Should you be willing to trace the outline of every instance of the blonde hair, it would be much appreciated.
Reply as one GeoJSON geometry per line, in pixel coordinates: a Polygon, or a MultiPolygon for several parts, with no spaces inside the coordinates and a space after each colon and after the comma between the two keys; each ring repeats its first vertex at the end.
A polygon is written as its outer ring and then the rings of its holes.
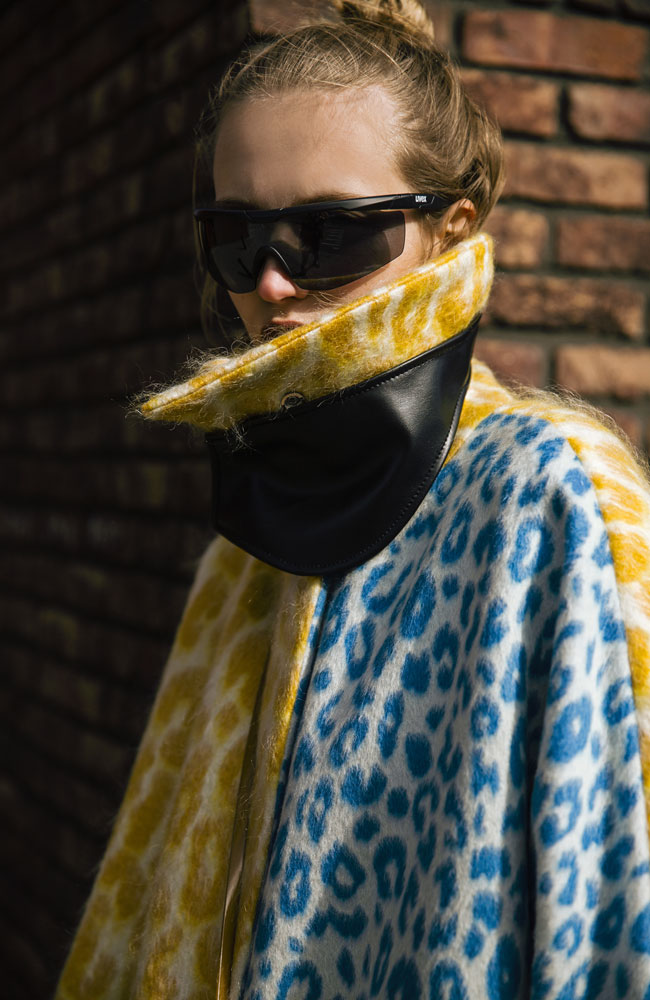
{"type": "MultiPolygon", "coordinates": [[[[447,53],[435,44],[433,23],[417,0],[334,0],[329,8],[336,20],[324,19],[251,46],[230,66],[199,121],[195,178],[210,176],[216,136],[224,110],[246,100],[269,97],[297,90],[333,90],[381,87],[395,104],[398,130],[394,148],[395,162],[411,191],[436,193],[450,204],[466,198],[473,203],[476,213],[469,232],[480,228],[497,199],[503,183],[503,153],[499,128],[466,94],[457,69],[447,53]]],[[[216,287],[208,275],[202,298],[202,314],[214,312],[216,287]]],[[[433,227],[442,212],[428,220],[433,227]]]]}

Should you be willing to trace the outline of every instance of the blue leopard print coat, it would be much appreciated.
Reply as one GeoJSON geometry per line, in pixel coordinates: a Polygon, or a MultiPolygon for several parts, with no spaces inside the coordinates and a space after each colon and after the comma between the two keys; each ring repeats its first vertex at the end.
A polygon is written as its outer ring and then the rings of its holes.
{"type": "Polygon", "coordinates": [[[313,653],[303,678],[277,801],[277,821],[241,996],[249,1000],[367,1000],[371,997],[460,1000],[650,998],[650,870],[637,732],[624,630],[608,540],[592,484],[571,447],[551,424],[534,416],[494,414],[483,421],[438,478],[418,512],[387,550],[341,579],[329,579],[312,631],[313,653]]]}

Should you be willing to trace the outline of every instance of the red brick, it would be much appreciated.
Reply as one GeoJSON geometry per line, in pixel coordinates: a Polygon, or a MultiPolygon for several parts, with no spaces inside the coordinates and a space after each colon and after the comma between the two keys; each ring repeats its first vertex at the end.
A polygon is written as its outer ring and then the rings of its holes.
{"type": "Polygon", "coordinates": [[[540,345],[493,339],[481,335],[477,342],[475,354],[478,359],[484,361],[497,376],[508,381],[513,381],[535,386],[545,385],[547,368],[546,352],[540,345]]]}
{"type": "Polygon", "coordinates": [[[27,738],[32,748],[49,752],[56,766],[65,765],[71,773],[84,774],[92,779],[112,783],[126,778],[131,761],[132,753],[130,749],[87,728],[79,725],[34,702],[27,691],[27,697],[20,698],[20,712],[12,714],[11,723],[15,732],[27,738]]]}
{"type": "MultiPolygon", "coordinates": [[[[101,184],[100,194],[104,192],[107,184],[127,184],[127,177],[109,180],[114,172],[132,171],[149,158],[144,175],[146,184],[143,208],[156,211],[172,205],[187,208],[192,187],[193,151],[190,143],[183,142],[180,148],[169,149],[171,134],[166,110],[175,103],[163,101],[152,111],[151,107],[137,108],[123,116],[117,129],[102,132],[49,162],[36,172],[26,177],[21,176],[22,165],[18,166],[15,178],[0,190],[0,215],[6,228],[33,216],[40,227],[43,212],[52,212],[52,191],[71,197],[79,195],[101,184]]],[[[178,113],[188,123],[196,117],[191,108],[192,96],[184,96],[178,113]]],[[[86,205],[88,227],[92,230],[92,205],[86,205]]]]}
{"type": "Polygon", "coordinates": [[[41,703],[45,703],[57,710],[63,709],[66,714],[81,720],[88,725],[98,725],[102,723],[103,700],[109,690],[109,686],[55,661],[41,652],[36,657],[33,651],[5,638],[1,640],[0,646],[6,673],[6,681],[15,689],[27,694],[41,703]]]}
{"type": "Polygon", "coordinates": [[[156,158],[146,170],[143,209],[149,212],[155,212],[174,206],[185,206],[187,211],[190,193],[192,189],[193,154],[190,148],[184,146],[178,149],[174,149],[156,158]]]}
{"type": "Polygon", "coordinates": [[[505,196],[525,198],[537,201],[571,204],[598,205],[614,208],[645,208],[648,203],[648,185],[645,165],[642,160],[630,155],[579,150],[570,148],[554,148],[539,144],[506,142],[506,177],[505,196]]]}
{"type": "MultiPolygon", "coordinates": [[[[85,33],[67,50],[65,59],[48,62],[41,71],[31,77],[9,105],[2,121],[2,136],[9,135],[16,129],[72,94],[89,85],[116,62],[126,49],[136,46],[146,35],[146,25],[145,8],[139,5],[127,4],[113,12],[90,31],[85,33]]],[[[69,14],[65,8],[61,8],[63,17],[69,18],[69,14]]]]}
{"type": "Polygon", "coordinates": [[[95,678],[129,683],[134,691],[151,690],[158,678],[169,651],[169,640],[149,638],[146,634],[134,634],[132,629],[126,629],[117,625],[102,625],[74,614],[63,608],[25,598],[12,596],[4,598],[0,606],[0,620],[4,636],[25,640],[48,655],[89,670],[95,678]]]}
{"type": "Polygon", "coordinates": [[[27,694],[31,700],[37,699],[40,704],[57,713],[63,712],[66,718],[76,719],[94,732],[105,733],[115,740],[122,740],[132,747],[137,745],[151,706],[149,690],[135,691],[105,678],[98,677],[94,668],[84,670],[58,661],[41,650],[36,653],[30,648],[4,638],[0,644],[6,681],[16,690],[27,694]]]}
{"type": "Polygon", "coordinates": [[[193,573],[197,559],[212,539],[213,534],[203,515],[199,523],[188,523],[177,516],[163,517],[156,521],[155,526],[144,525],[137,516],[117,513],[105,514],[93,513],[85,524],[84,544],[90,552],[112,561],[126,565],[136,564],[144,569],[184,572],[189,578],[193,573]],[[165,537],[165,547],[160,545],[160,537],[165,537]]]}
{"type": "Polygon", "coordinates": [[[96,127],[114,119],[121,114],[137,100],[148,81],[148,75],[145,71],[144,60],[131,58],[109,71],[89,88],[75,97],[74,106],[63,113],[68,120],[76,117],[88,127],[96,127]]]}
{"type": "Polygon", "coordinates": [[[33,845],[37,844],[43,856],[53,861],[55,865],[72,874],[75,880],[82,876],[89,878],[101,858],[103,843],[108,833],[108,826],[101,839],[91,837],[76,826],[57,816],[50,806],[38,801],[21,786],[11,798],[11,810],[2,808],[3,819],[17,834],[33,845]]]}
{"type": "Polygon", "coordinates": [[[56,307],[52,305],[46,310],[30,314],[28,323],[23,319],[14,320],[13,327],[7,320],[3,325],[7,337],[0,341],[0,357],[5,363],[14,360],[34,358],[34,343],[39,344],[39,363],[50,355],[57,355],[72,348],[86,350],[93,344],[97,345],[109,341],[115,346],[142,332],[143,305],[146,299],[146,288],[141,280],[136,286],[108,290],[90,298],[69,302],[56,307]],[[94,333],[90,344],[89,339],[90,329],[94,333]]]}
{"type": "Polygon", "coordinates": [[[454,11],[451,4],[447,2],[439,2],[439,0],[425,0],[422,4],[434,25],[436,43],[441,47],[447,49],[451,47],[453,40],[453,33],[454,11]]]}
{"type": "Polygon", "coordinates": [[[126,411],[123,405],[113,402],[64,409],[45,407],[31,410],[14,421],[0,422],[0,446],[7,450],[20,450],[24,455],[31,452],[43,455],[66,456],[96,455],[98,447],[105,447],[106,442],[111,442],[111,449],[119,453],[147,453],[169,458],[174,455],[188,456],[193,454],[204,455],[205,447],[200,435],[193,436],[184,429],[174,433],[170,426],[161,422],[150,422],[126,411]]]}
{"type": "Polygon", "coordinates": [[[645,29],[621,24],[616,22],[578,17],[560,17],[544,11],[479,11],[468,12],[464,22],[463,57],[471,61],[489,65],[508,66],[600,76],[609,78],[637,80],[641,77],[647,48],[648,34],[645,29]]]}
{"type": "Polygon", "coordinates": [[[120,266],[120,261],[114,255],[106,242],[101,242],[64,258],[55,256],[49,259],[37,270],[26,269],[27,275],[24,281],[15,280],[11,283],[7,304],[7,312],[11,315],[32,311],[46,305],[70,298],[100,291],[106,286],[112,269],[120,266]]]}
{"type": "Polygon", "coordinates": [[[96,783],[76,777],[50,758],[30,750],[23,745],[20,752],[21,768],[21,776],[27,791],[48,804],[53,805],[62,816],[79,823],[80,827],[91,836],[98,836],[107,828],[114,816],[115,802],[115,795],[111,796],[99,788],[96,783]]]}
{"type": "Polygon", "coordinates": [[[523,326],[549,328],[579,329],[594,332],[619,333],[631,338],[641,337],[644,331],[645,297],[643,293],[627,286],[615,283],[592,280],[523,275],[502,275],[495,284],[488,308],[489,315],[492,320],[508,326],[523,326]]]}
{"type": "Polygon", "coordinates": [[[650,145],[650,93],[629,88],[611,87],[604,85],[580,84],[569,87],[569,120],[572,127],[579,136],[600,141],[607,140],[650,145]]]}
{"type": "Polygon", "coordinates": [[[150,91],[155,92],[180,80],[187,80],[199,67],[213,62],[216,53],[223,51],[224,33],[217,17],[212,12],[172,36],[166,44],[153,54],[149,62],[147,73],[147,84],[150,91]]]}
{"type": "Polygon", "coordinates": [[[210,492],[208,467],[204,459],[179,460],[173,464],[160,460],[77,459],[62,463],[60,459],[40,456],[20,457],[11,456],[5,459],[7,483],[4,491],[7,499],[35,499],[42,495],[43,482],[49,483],[48,500],[62,504],[104,504],[121,509],[173,512],[187,516],[205,516],[209,509],[210,492]]]}
{"type": "Polygon", "coordinates": [[[149,300],[148,322],[153,330],[165,330],[171,327],[178,328],[196,321],[198,310],[198,302],[194,289],[190,289],[188,285],[188,275],[184,274],[179,277],[169,275],[162,280],[158,280],[152,288],[149,300]]]}
{"type": "MultiPolygon", "coordinates": [[[[169,108],[175,108],[178,121],[185,122],[186,134],[190,132],[198,111],[198,104],[190,91],[178,96],[170,97],[162,101],[135,108],[121,116],[117,128],[107,129],[78,145],[64,156],[61,163],[61,191],[64,196],[73,196],[92,188],[116,172],[132,168],[160,150],[162,156],[169,157],[166,148],[178,129],[178,122],[170,122],[174,129],[170,129],[169,108]]],[[[186,200],[191,189],[193,151],[190,144],[184,144],[177,155],[182,155],[187,167],[185,186],[181,190],[186,200]]],[[[176,190],[176,198],[179,205],[181,191],[176,190]]],[[[24,210],[19,215],[26,214],[24,210]]]]}
{"type": "Polygon", "coordinates": [[[67,156],[63,164],[62,195],[67,196],[86,189],[108,175],[113,168],[114,164],[116,135],[112,132],[105,133],[94,139],[88,144],[75,150],[67,156]]]}
{"type": "Polygon", "coordinates": [[[63,603],[68,607],[104,620],[110,620],[154,631],[167,630],[169,622],[179,620],[186,596],[186,587],[142,572],[126,572],[68,558],[63,563],[60,557],[39,553],[23,553],[6,553],[0,568],[0,581],[6,588],[14,587],[23,594],[42,600],[63,603]]]}
{"type": "Polygon", "coordinates": [[[89,131],[124,117],[130,107],[140,99],[148,81],[148,74],[144,59],[131,58],[111,69],[89,88],[83,88],[64,104],[23,128],[8,145],[3,157],[9,168],[19,169],[27,162],[36,165],[55,155],[60,155],[69,147],[86,141],[89,131]]]}
{"type": "Polygon", "coordinates": [[[558,219],[556,230],[556,257],[558,262],[570,267],[589,268],[608,270],[637,271],[650,273],[650,220],[610,216],[577,216],[558,219]]]}
{"type": "MultiPolygon", "coordinates": [[[[34,134],[31,152],[31,163],[39,165],[39,171],[21,179],[25,164],[21,149],[14,158],[15,181],[4,187],[0,196],[0,213],[7,226],[34,215],[41,225],[40,212],[51,212],[53,190],[59,195],[74,196],[107,181],[112,173],[135,167],[159,148],[160,154],[147,169],[156,185],[161,174],[166,179],[174,175],[170,188],[179,206],[183,195],[186,205],[191,186],[193,156],[190,143],[183,143],[180,150],[167,151],[170,139],[175,137],[180,124],[186,135],[190,132],[204,94],[199,97],[192,91],[186,91],[181,96],[162,101],[126,112],[120,116],[118,127],[86,138],[87,126],[83,128],[83,141],[67,152],[63,147],[52,162],[43,164],[43,153],[38,131],[34,134]],[[176,184],[179,177],[179,160],[184,164],[183,178],[176,184]]],[[[85,218],[91,230],[93,220],[92,205],[87,203],[85,218]]],[[[150,199],[151,207],[160,208],[170,203],[169,197],[164,203],[150,199]]],[[[113,183],[127,187],[132,178],[121,177],[113,183]]]]}
{"type": "MultiPolygon", "coordinates": [[[[141,212],[143,196],[144,180],[143,173],[137,172],[106,183],[83,204],[80,200],[64,202],[62,206],[55,205],[51,212],[41,215],[36,223],[26,224],[17,231],[10,232],[3,242],[3,249],[13,271],[27,263],[58,254],[63,250],[99,235],[103,238],[141,212]],[[34,233],[34,225],[38,225],[38,239],[34,233]]],[[[185,216],[190,216],[186,209],[185,216]]]]}
{"type": "Polygon", "coordinates": [[[5,393],[3,400],[6,405],[23,409],[30,404],[40,406],[63,402],[89,402],[94,405],[110,398],[116,406],[119,399],[126,400],[151,382],[152,378],[168,378],[187,360],[188,340],[177,336],[167,340],[123,347],[117,352],[105,348],[68,360],[64,358],[35,365],[30,369],[22,367],[0,370],[0,393],[5,393]]]}
{"type": "MultiPolygon", "coordinates": [[[[27,269],[25,279],[21,282],[19,277],[12,284],[7,303],[13,314],[38,308],[45,302],[50,303],[99,292],[108,285],[113,285],[123,278],[134,279],[141,273],[156,273],[171,268],[179,274],[185,273],[188,289],[191,285],[191,270],[194,253],[192,224],[190,212],[186,207],[177,218],[162,215],[122,230],[117,236],[107,240],[107,233],[96,243],[64,256],[59,252],[50,254],[40,269],[27,269]]],[[[47,242],[49,227],[46,222],[43,227],[47,242]]],[[[73,241],[79,234],[71,231],[70,237],[73,241]]],[[[73,224],[78,217],[72,215],[73,224]]]]}
{"type": "MultiPolygon", "coordinates": [[[[32,20],[29,30],[18,43],[11,46],[9,53],[5,52],[0,63],[0,92],[15,90],[18,83],[40,69],[43,64],[53,59],[74,37],[87,32],[93,21],[97,21],[114,4],[114,0],[99,0],[91,5],[76,0],[68,0],[64,8],[61,4],[52,5],[49,11],[43,10],[43,5],[39,3],[38,17],[32,20]]],[[[2,32],[2,39],[4,43],[7,37],[2,32]]],[[[29,10],[29,4],[15,6],[24,6],[29,10]]]]}
{"type": "Polygon", "coordinates": [[[556,367],[557,381],[571,390],[587,395],[611,395],[621,399],[634,400],[650,394],[650,348],[626,349],[594,345],[566,345],[558,348],[556,355],[556,367]]]}
{"type": "Polygon", "coordinates": [[[194,435],[186,429],[178,430],[165,423],[153,423],[125,410],[125,406],[115,403],[99,407],[86,406],[68,409],[63,413],[52,410],[31,411],[14,429],[14,447],[18,447],[24,452],[50,453],[60,456],[96,455],[98,447],[109,440],[113,449],[122,454],[144,453],[170,459],[176,454],[186,458],[192,455],[205,456],[205,445],[200,434],[194,435]]]}
{"type": "Polygon", "coordinates": [[[524,75],[464,68],[462,72],[462,79],[470,96],[496,119],[505,132],[518,132],[547,137],[555,134],[557,130],[559,91],[559,86],[555,83],[524,75]]]}
{"type": "MultiPolygon", "coordinates": [[[[163,36],[168,36],[181,30],[185,24],[206,9],[205,0],[188,0],[180,6],[176,0],[157,0],[156,4],[151,7],[152,30],[156,31],[156,37],[163,36]]],[[[224,24],[224,33],[230,46],[235,47],[238,40],[231,38],[225,28],[233,13],[242,6],[237,0],[222,0],[218,6],[208,5],[208,9],[224,24]]]]}
{"type": "Polygon", "coordinates": [[[114,227],[134,218],[141,212],[144,199],[144,174],[136,169],[133,173],[120,177],[101,188],[98,192],[93,194],[84,217],[84,236],[89,237],[100,234],[104,235],[114,227]]]}
{"type": "Polygon", "coordinates": [[[336,23],[336,17],[328,13],[326,9],[320,0],[249,0],[249,7],[250,27],[253,32],[273,35],[287,32],[301,24],[312,23],[316,14],[320,18],[336,23]]]}
{"type": "MultiPolygon", "coordinates": [[[[93,513],[84,524],[80,542],[89,553],[122,565],[137,565],[144,569],[163,571],[171,569],[191,575],[197,559],[212,538],[212,533],[204,517],[199,524],[183,522],[179,517],[164,517],[156,521],[155,526],[143,525],[142,520],[135,515],[116,513],[93,513]],[[165,537],[166,544],[163,548],[160,544],[160,537],[165,537]]],[[[46,522],[45,530],[50,532],[51,525],[46,522]]]]}
{"type": "MultiPolygon", "coordinates": [[[[108,243],[108,250],[111,261],[109,272],[111,283],[121,278],[131,279],[141,273],[157,273],[171,271],[187,282],[186,289],[192,284],[192,265],[194,261],[194,234],[191,214],[186,208],[179,213],[172,215],[162,215],[131,226],[122,232],[108,243]]],[[[182,298],[189,298],[186,293],[182,298]]]]}
{"type": "Polygon", "coordinates": [[[497,206],[489,216],[485,228],[494,238],[495,242],[497,266],[508,268],[534,268],[539,266],[546,256],[549,238],[549,221],[543,214],[523,209],[517,209],[497,206]]]}

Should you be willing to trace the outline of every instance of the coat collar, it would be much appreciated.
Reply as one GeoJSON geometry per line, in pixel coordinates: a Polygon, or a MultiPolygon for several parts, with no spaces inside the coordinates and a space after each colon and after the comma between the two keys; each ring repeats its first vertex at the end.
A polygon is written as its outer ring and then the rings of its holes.
{"type": "Polygon", "coordinates": [[[153,396],[141,405],[141,414],[150,419],[186,422],[205,431],[227,430],[248,419],[280,412],[287,397],[312,401],[374,378],[428,351],[465,330],[486,305],[493,276],[492,244],[489,236],[480,233],[462,242],[439,258],[392,283],[327,315],[322,321],[291,330],[266,343],[259,344],[240,354],[210,358],[190,379],[153,396]]]}

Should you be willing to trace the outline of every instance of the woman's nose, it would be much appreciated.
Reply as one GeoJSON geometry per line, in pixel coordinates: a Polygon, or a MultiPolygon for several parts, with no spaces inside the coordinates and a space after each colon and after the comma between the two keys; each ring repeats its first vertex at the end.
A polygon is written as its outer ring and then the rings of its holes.
{"type": "Polygon", "coordinates": [[[266,302],[278,302],[291,297],[302,299],[309,294],[307,290],[300,289],[292,280],[279,262],[273,255],[269,255],[264,262],[258,275],[256,289],[258,295],[266,302]]]}

